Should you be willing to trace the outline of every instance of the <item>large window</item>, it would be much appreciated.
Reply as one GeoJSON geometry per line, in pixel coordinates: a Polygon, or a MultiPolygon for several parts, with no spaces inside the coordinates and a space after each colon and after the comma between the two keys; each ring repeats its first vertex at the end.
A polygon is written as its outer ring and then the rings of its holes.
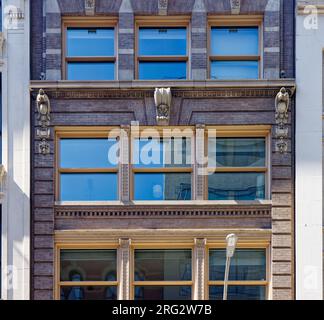
{"type": "Polygon", "coordinates": [[[251,138],[247,137],[238,138],[234,137],[217,137],[208,139],[208,156],[209,166],[208,185],[208,200],[260,200],[267,198],[267,168],[266,145],[266,138],[260,137],[251,138]]]}
{"type": "Polygon", "coordinates": [[[60,300],[113,300],[117,299],[117,250],[92,249],[83,250],[77,249],[62,249],[58,252],[60,256],[59,283],[60,300]]]}
{"type": "Polygon", "coordinates": [[[65,60],[64,75],[67,80],[114,80],[116,72],[115,59],[116,54],[115,41],[115,29],[113,24],[97,23],[97,24],[82,22],[70,22],[66,21],[65,26],[65,60]]]}
{"type": "MultiPolygon", "coordinates": [[[[233,258],[231,260],[231,264],[229,272],[228,291],[228,300],[266,300],[268,287],[267,270],[266,249],[237,249],[234,254],[233,258]]],[[[209,300],[222,300],[223,298],[224,280],[226,261],[226,249],[209,249],[209,300]]]]}
{"type": "Polygon", "coordinates": [[[192,200],[192,166],[191,161],[192,139],[189,137],[183,137],[176,137],[163,138],[155,137],[144,137],[133,139],[133,150],[132,154],[133,168],[133,200],[192,200]]]}
{"type": "Polygon", "coordinates": [[[220,80],[251,79],[259,79],[261,71],[260,64],[261,60],[260,47],[260,22],[237,21],[231,25],[231,21],[224,22],[215,20],[214,22],[211,22],[210,37],[210,46],[209,50],[210,62],[210,78],[220,80]]]}
{"type": "Polygon", "coordinates": [[[180,22],[177,24],[166,23],[161,25],[138,22],[137,39],[137,54],[136,68],[137,78],[141,80],[181,80],[187,78],[188,56],[188,32],[187,23],[180,22]]]}
{"type": "Polygon", "coordinates": [[[64,137],[64,133],[58,140],[58,181],[57,190],[59,201],[107,201],[118,200],[118,152],[119,144],[117,138],[94,137],[90,138],[84,137],[80,138],[76,137],[64,137]]]}
{"type": "Polygon", "coordinates": [[[190,249],[172,249],[168,250],[156,249],[138,249],[134,251],[134,267],[133,294],[135,300],[191,300],[192,296],[192,253],[190,249]]]}

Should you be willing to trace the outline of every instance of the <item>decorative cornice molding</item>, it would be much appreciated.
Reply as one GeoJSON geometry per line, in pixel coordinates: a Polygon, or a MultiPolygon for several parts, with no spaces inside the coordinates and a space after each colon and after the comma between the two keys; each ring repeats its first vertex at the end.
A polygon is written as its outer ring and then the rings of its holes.
{"type": "Polygon", "coordinates": [[[148,206],[100,206],[96,207],[86,206],[65,206],[57,205],[55,208],[55,215],[57,219],[84,218],[131,218],[141,218],[148,217],[152,218],[171,217],[196,217],[200,218],[205,217],[241,217],[270,218],[271,216],[271,205],[239,206],[182,206],[148,206]]]}

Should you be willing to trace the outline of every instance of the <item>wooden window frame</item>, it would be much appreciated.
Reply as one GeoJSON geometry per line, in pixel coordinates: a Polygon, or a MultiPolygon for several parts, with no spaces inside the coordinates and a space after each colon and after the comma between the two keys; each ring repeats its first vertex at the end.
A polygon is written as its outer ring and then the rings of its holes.
{"type": "MultiPolygon", "coordinates": [[[[254,129],[248,126],[244,127],[214,127],[210,126],[206,127],[205,136],[206,144],[205,152],[206,152],[205,156],[208,156],[208,137],[208,129],[216,129],[216,139],[219,138],[265,138],[265,166],[263,167],[207,167],[208,173],[242,173],[246,172],[265,173],[265,199],[261,200],[269,200],[271,197],[270,191],[271,189],[271,135],[269,126],[258,126],[254,129]]],[[[209,199],[208,193],[208,176],[205,177],[205,199],[209,201],[214,201],[209,199]]]]}
{"type": "Polygon", "coordinates": [[[211,63],[214,61],[258,61],[258,67],[259,79],[263,79],[263,16],[257,16],[241,15],[239,16],[210,16],[208,20],[208,34],[207,38],[208,56],[208,67],[207,73],[210,80],[216,80],[211,78],[211,63]],[[235,56],[216,56],[211,54],[211,35],[213,27],[258,27],[259,35],[259,54],[256,56],[243,56],[239,55],[235,56]]]}
{"type": "Polygon", "coordinates": [[[82,244],[73,243],[69,244],[55,244],[55,272],[54,276],[55,280],[54,293],[54,300],[60,300],[60,295],[61,287],[68,286],[74,287],[95,286],[112,286],[116,287],[117,291],[117,301],[118,299],[118,293],[120,282],[119,276],[119,272],[118,245],[112,244],[82,244]],[[61,281],[60,277],[61,263],[60,256],[61,250],[116,250],[116,281],[61,281]]]}
{"type": "Polygon", "coordinates": [[[62,41],[62,80],[68,80],[67,68],[68,62],[113,62],[115,67],[114,74],[114,80],[118,80],[118,46],[117,17],[62,17],[62,28],[63,32],[62,41]],[[90,57],[67,57],[67,28],[71,27],[82,28],[114,28],[114,56],[90,57]]]}
{"type": "MultiPolygon", "coordinates": [[[[103,202],[110,202],[114,203],[119,201],[120,197],[121,197],[120,192],[119,184],[120,164],[113,168],[60,168],[60,139],[77,139],[108,138],[109,131],[114,131],[113,137],[120,138],[120,127],[56,127],[55,130],[55,196],[56,202],[61,204],[68,203],[78,203],[85,204],[89,201],[61,201],[60,196],[60,177],[61,173],[113,173],[117,174],[117,200],[108,200],[103,202]]],[[[92,203],[98,203],[103,201],[90,201],[92,203]]]]}
{"type": "MultiPolygon", "coordinates": [[[[266,278],[264,281],[260,280],[250,280],[228,281],[228,287],[233,286],[265,286],[265,300],[270,300],[271,296],[271,266],[271,262],[270,255],[271,247],[269,243],[262,244],[250,243],[241,243],[243,244],[238,243],[236,249],[261,249],[265,250],[266,258],[265,256],[266,262],[266,278]]],[[[206,257],[206,282],[205,299],[209,301],[209,290],[210,286],[224,286],[224,280],[219,280],[215,281],[209,279],[209,271],[210,263],[209,265],[210,250],[218,249],[219,250],[226,250],[226,246],[223,244],[207,244],[206,248],[207,252],[206,257]]]]}
{"type": "Polygon", "coordinates": [[[130,157],[131,161],[130,166],[130,193],[131,201],[135,203],[157,203],[172,202],[177,203],[180,201],[190,202],[190,201],[194,200],[195,181],[194,174],[195,150],[195,131],[194,127],[187,126],[185,127],[178,126],[176,127],[168,126],[170,127],[143,127],[138,130],[140,131],[135,133],[133,132],[131,133],[130,150],[130,157]],[[191,166],[185,167],[178,167],[156,168],[135,168],[133,163],[134,149],[134,140],[140,138],[141,140],[149,137],[155,138],[186,137],[191,138],[191,166]],[[191,200],[134,200],[135,191],[134,193],[135,185],[135,173],[191,173],[191,200]],[[165,135],[164,129],[170,130],[175,129],[187,129],[191,130],[191,134],[187,134],[182,132],[168,135],[169,134],[165,135]],[[139,136],[137,135],[139,132],[139,136]]]}
{"type": "Polygon", "coordinates": [[[187,245],[175,244],[173,245],[169,243],[167,244],[156,244],[158,245],[144,244],[132,245],[131,252],[131,264],[130,271],[131,275],[130,286],[130,299],[133,300],[135,299],[135,286],[144,286],[148,287],[157,286],[191,286],[191,301],[194,297],[194,277],[195,273],[194,262],[194,245],[187,245]],[[134,281],[135,265],[135,250],[191,250],[191,280],[185,281],[178,280],[178,281],[134,281]]]}
{"type": "Polygon", "coordinates": [[[190,62],[191,58],[190,49],[190,43],[191,39],[190,34],[190,16],[170,16],[166,17],[154,16],[138,16],[135,21],[135,79],[139,80],[139,65],[141,61],[154,62],[177,62],[186,61],[186,80],[190,80],[190,62]],[[163,28],[174,27],[185,27],[187,31],[187,51],[186,56],[139,56],[139,29],[142,27],[155,28],[159,27],[163,28]]]}

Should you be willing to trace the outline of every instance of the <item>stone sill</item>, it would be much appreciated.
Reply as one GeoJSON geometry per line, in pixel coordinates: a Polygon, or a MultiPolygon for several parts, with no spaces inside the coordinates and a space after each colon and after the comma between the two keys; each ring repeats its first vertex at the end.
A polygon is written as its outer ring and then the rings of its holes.
{"type": "Polygon", "coordinates": [[[188,80],[158,81],[154,80],[150,81],[141,80],[123,81],[73,81],[63,80],[59,81],[39,80],[30,81],[30,90],[33,91],[41,88],[47,90],[82,89],[123,89],[127,90],[132,89],[153,89],[157,87],[170,87],[174,89],[208,89],[217,88],[222,89],[245,88],[256,89],[279,88],[283,87],[290,88],[292,95],[295,91],[296,85],[294,79],[287,79],[267,80],[262,79],[258,80],[200,80],[188,80]]]}

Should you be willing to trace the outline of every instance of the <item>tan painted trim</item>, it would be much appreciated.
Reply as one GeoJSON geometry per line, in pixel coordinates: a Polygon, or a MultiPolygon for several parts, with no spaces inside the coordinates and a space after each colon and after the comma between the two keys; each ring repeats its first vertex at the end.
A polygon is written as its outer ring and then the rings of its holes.
{"type": "Polygon", "coordinates": [[[305,12],[304,11],[307,6],[315,6],[317,9],[317,14],[323,15],[324,13],[324,5],[322,4],[317,4],[314,0],[312,4],[312,1],[306,4],[303,0],[303,2],[299,2],[297,5],[297,14],[300,15],[308,15],[310,14],[309,11],[307,13],[305,12]]]}

